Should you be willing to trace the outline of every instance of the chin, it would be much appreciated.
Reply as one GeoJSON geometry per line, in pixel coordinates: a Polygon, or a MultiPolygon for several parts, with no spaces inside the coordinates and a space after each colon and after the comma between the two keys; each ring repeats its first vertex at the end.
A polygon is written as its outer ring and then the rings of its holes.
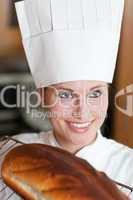
{"type": "Polygon", "coordinates": [[[87,145],[91,144],[94,140],[95,140],[97,131],[95,129],[95,131],[92,129],[90,129],[90,130],[83,133],[76,133],[69,130],[67,133],[68,133],[67,136],[67,138],[69,141],[70,142],[74,145],[84,146],[87,145]]]}

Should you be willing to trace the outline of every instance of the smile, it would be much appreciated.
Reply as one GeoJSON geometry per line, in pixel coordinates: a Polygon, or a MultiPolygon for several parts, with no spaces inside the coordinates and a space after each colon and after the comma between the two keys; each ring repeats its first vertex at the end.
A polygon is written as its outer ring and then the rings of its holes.
{"type": "Polygon", "coordinates": [[[75,132],[79,133],[83,133],[87,131],[92,123],[92,122],[79,123],[71,122],[67,122],[67,124],[69,128],[70,129],[75,132]]]}

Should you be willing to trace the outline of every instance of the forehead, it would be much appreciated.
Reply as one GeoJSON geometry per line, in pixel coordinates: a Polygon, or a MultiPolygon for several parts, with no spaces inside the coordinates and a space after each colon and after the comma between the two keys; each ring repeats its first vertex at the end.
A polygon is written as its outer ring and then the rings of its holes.
{"type": "Polygon", "coordinates": [[[77,80],[75,81],[65,82],[53,85],[53,87],[57,88],[58,89],[64,89],[62,88],[67,89],[77,90],[81,90],[88,89],[86,90],[93,89],[101,87],[107,88],[108,84],[105,82],[101,81],[97,81],[83,80],[77,80]]]}

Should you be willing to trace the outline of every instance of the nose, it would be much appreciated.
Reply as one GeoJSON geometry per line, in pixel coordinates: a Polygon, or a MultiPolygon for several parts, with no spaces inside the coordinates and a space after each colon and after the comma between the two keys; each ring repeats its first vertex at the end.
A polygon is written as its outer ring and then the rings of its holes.
{"type": "Polygon", "coordinates": [[[77,99],[75,106],[74,105],[72,116],[73,114],[74,119],[77,119],[79,123],[80,122],[84,122],[91,121],[93,117],[91,112],[90,105],[88,105],[85,99],[86,98],[81,97],[83,98],[80,97],[80,99],[77,99]]]}

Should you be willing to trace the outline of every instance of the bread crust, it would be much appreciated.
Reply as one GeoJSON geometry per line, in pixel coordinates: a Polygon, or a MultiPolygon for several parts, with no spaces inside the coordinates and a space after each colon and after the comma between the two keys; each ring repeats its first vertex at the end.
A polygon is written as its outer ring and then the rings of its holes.
{"type": "Polygon", "coordinates": [[[98,199],[107,200],[129,200],[121,191],[120,192],[114,184],[103,172],[99,172],[92,167],[89,163],[62,149],[42,144],[26,144],[17,147],[11,150],[6,156],[2,166],[2,176],[5,183],[26,200],[100,200],[98,199]]]}

